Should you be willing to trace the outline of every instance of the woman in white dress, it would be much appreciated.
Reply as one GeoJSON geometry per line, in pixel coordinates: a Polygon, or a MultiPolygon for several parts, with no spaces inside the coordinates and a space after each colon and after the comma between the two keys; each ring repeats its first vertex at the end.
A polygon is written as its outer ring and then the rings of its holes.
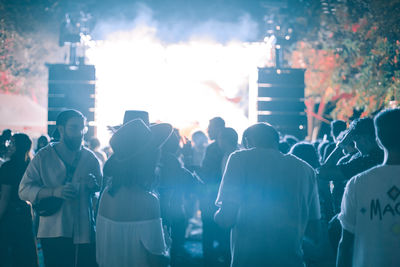
{"type": "Polygon", "coordinates": [[[111,184],[106,187],[100,200],[96,228],[96,253],[97,261],[100,267],[125,267],[168,266],[168,253],[163,231],[158,198],[150,192],[150,187],[155,178],[155,170],[159,155],[159,148],[172,132],[172,127],[168,124],[157,124],[148,128],[142,120],[138,119],[125,124],[115,132],[110,141],[114,153],[106,163],[104,167],[105,175],[111,177],[111,184]]]}

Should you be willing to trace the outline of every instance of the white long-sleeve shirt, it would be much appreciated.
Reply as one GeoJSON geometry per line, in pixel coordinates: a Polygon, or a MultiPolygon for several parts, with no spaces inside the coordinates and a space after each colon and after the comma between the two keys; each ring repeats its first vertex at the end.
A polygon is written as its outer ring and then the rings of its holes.
{"type": "MultiPolygon", "coordinates": [[[[76,199],[70,200],[64,200],[60,209],[53,215],[44,217],[40,217],[39,227],[37,237],[42,238],[68,237],[73,238],[75,244],[88,243],[94,241],[94,217],[91,200],[92,192],[83,186],[79,186],[79,195],[76,199]]],[[[54,149],[54,143],[40,150],[30,163],[21,181],[19,188],[19,195],[22,200],[28,201],[34,204],[37,202],[37,195],[40,190],[47,187],[54,188],[63,185],[66,178],[66,167],[54,149]]],[[[82,153],[71,182],[74,184],[80,184],[81,179],[86,178],[91,172],[100,182],[101,178],[101,171],[98,159],[90,150],[82,147],[82,153]]]]}

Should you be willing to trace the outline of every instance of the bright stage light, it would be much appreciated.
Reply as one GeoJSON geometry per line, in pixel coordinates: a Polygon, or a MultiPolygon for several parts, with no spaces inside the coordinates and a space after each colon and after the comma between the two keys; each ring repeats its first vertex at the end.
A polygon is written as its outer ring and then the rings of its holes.
{"type": "Polygon", "coordinates": [[[267,42],[247,43],[235,41],[224,44],[204,39],[193,39],[189,41],[171,44],[166,44],[156,38],[156,29],[142,25],[128,32],[117,32],[111,35],[105,40],[97,43],[86,52],[90,63],[95,65],[97,78],[96,89],[96,114],[98,129],[98,136],[104,145],[109,140],[110,136],[106,129],[106,125],[117,125],[122,123],[124,111],[130,109],[145,110],[149,112],[151,122],[159,121],[171,123],[187,135],[193,130],[199,128],[205,130],[210,119],[215,116],[222,116],[226,121],[227,125],[241,132],[251,123],[247,117],[249,75],[260,67],[271,61],[271,47],[267,42]]]}

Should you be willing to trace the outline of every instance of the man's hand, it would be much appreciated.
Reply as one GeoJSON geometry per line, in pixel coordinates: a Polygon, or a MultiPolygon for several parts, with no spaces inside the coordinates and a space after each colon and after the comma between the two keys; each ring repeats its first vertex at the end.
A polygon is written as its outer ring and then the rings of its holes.
{"type": "Polygon", "coordinates": [[[73,199],[77,197],[78,195],[78,191],[75,185],[74,185],[70,183],[65,184],[65,185],[57,187],[53,189],[52,196],[60,198],[67,200],[73,199]]]}
{"type": "Polygon", "coordinates": [[[81,178],[82,185],[83,183],[87,189],[96,191],[99,190],[99,187],[96,176],[94,174],[90,173],[85,177],[81,178]]]}
{"type": "Polygon", "coordinates": [[[349,129],[344,135],[342,139],[337,142],[337,146],[342,148],[342,149],[344,148],[352,142],[353,142],[354,138],[354,131],[351,129],[349,129]]]}

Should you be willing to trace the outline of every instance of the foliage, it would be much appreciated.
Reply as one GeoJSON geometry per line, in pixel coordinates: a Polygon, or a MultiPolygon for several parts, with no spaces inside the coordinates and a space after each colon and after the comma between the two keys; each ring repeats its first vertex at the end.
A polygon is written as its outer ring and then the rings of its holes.
{"type": "Polygon", "coordinates": [[[28,1],[18,1],[14,2],[2,1],[0,7],[0,92],[7,94],[15,94],[26,95],[32,98],[32,100],[44,106],[46,105],[47,97],[47,81],[42,77],[47,77],[47,69],[44,63],[52,61],[62,60],[63,53],[57,45],[57,35],[54,30],[54,23],[42,23],[47,20],[51,22],[54,18],[50,14],[44,5],[26,5],[28,1]]]}
{"type": "Polygon", "coordinates": [[[312,20],[299,17],[298,29],[302,34],[301,39],[291,47],[290,59],[293,67],[307,68],[306,77],[307,111],[316,118],[315,113],[323,118],[350,119],[354,116],[353,110],[361,110],[361,116],[372,115],[389,104],[394,100],[400,101],[400,67],[399,63],[400,39],[400,18],[398,14],[400,10],[400,0],[387,0],[383,6],[382,1],[374,0],[367,0],[329,1],[329,9],[322,10],[325,1],[320,0],[321,6],[315,5],[314,8],[322,12],[308,11],[317,16],[312,20]],[[328,108],[327,103],[333,103],[333,109],[328,108]],[[318,103],[318,112],[314,111],[318,103]],[[310,30],[308,34],[304,29],[310,30]]]}

